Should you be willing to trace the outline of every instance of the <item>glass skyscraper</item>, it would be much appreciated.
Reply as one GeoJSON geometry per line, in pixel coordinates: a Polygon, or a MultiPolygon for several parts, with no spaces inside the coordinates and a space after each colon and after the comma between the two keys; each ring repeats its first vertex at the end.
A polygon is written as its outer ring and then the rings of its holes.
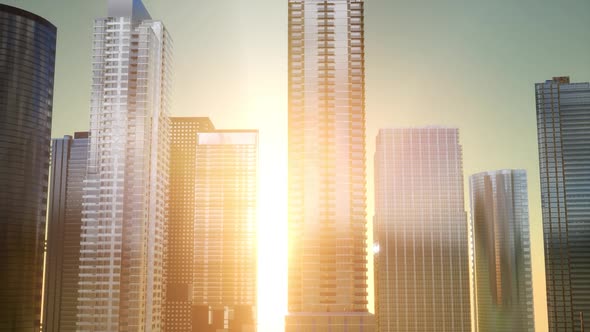
{"type": "Polygon", "coordinates": [[[475,292],[474,296],[477,327],[477,332],[512,331],[534,332],[534,310],[532,280],[527,181],[526,170],[500,170],[475,174],[470,177],[471,220],[474,237],[475,292]]]}
{"type": "Polygon", "coordinates": [[[365,150],[364,53],[364,0],[288,0],[289,14],[289,232],[288,313],[286,320],[286,332],[319,331],[374,331],[374,320],[367,308],[367,283],[365,150]]]}
{"type": "Polygon", "coordinates": [[[162,331],[165,288],[164,261],[168,203],[170,141],[169,130],[169,88],[171,53],[171,39],[162,22],[151,19],[140,0],[110,0],[108,17],[95,20],[93,44],[93,80],[91,106],[89,158],[84,193],[78,303],[78,331],[162,331]]]}
{"type": "Polygon", "coordinates": [[[60,139],[53,139],[52,144],[48,216],[44,303],[43,326],[43,332],[76,332],[80,253],[83,190],[87,167],[89,138],[88,132],[78,132],[71,136],[66,136],[60,139]]]}
{"type": "Polygon", "coordinates": [[[197,117],[172,117],[171,121],[170,220],[168,229],[166,318],[166,331],[215,332],[219,331],[238,332],[256,332],[257,288],[257,247],[256,224],[257,206],[258,132],[254,130],[216,130],[209,118],[197,117]]]}
{"type": "Polygon", "coordinates": [[[200,235],[195,233],[195,211],[196,207],[195,186],[196,172],[197,134],[214,130],[214,126],[210,119],[205,117],[171,117],[171,126],[170,183],[169,215],[166,264],[166,300],[165,321],[166,331],[196,331],[193,327],[193,289],[195,265],[195,240],[200,235]]]}
{"type": "Polygon", "coordinates": [[[374,222],[375,259],[376,314],[379,332],[410,331],[465,332],[471,331],[471,320],[469,268],[469,238],[464,200],[462,153],[458,129],[450,128],[427,127],[419,128],[381,129],[378,135],[375,159],[375,190],[376,206],[374,222]]]}
{"type": "Polygon", "coordinates": [[[569,77],[557,77],[535,85],[536,95],[538,136],[540,163],[543,227],[545,246],[545,259],[549,331],[580,331],[582,312],[587,322],[590,317],[590,129],[590,83],[570,83],[569,77]]]}
{"type": "Polygon", "coordinates": [[[56,27],[41,17],[20,9],[0,4],[0,233],[0,331],[39,331],[40,324],[46,213],[50,152],[56,42],[56,27]]]}
{"type": "Polygon", "coordinates": [[[195,234],[193,282],[192,286],[194,323],[191,331],[216,332],[220,331],[237,332],[256,332],[257,290],[257,229],[258,130],[217,130],[210,132],[197,132],[196,160],[194,232],[195,234]]]}

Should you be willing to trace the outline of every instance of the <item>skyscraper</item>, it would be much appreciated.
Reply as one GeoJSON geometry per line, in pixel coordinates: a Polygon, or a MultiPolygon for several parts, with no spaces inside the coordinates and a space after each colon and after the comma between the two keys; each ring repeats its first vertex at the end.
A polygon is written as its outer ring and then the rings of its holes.
{"type": "Polygon", "coordinates": [[[169,168],[169,89],[171,40],[162,22],[151,20],[148,12],[139,0],[110,0],[108,18],[97,19],[94,26],[93,71],[89,157],[84,192],[80,268],[80,287],[78,299],[78,331],[162,331],[165,283],[163,270],[168,206],[169,168]]]}
{"type": "Polygon", "coordinates": [[[470,177],[471,220],[474,237],[475,272],[474,276],[475,288],[475,304],[478,332],[509,331],[534,331],[534,310],[532,280],[528,200],[526,170],[501,170],[475,174],[470,177]]]}
{"type": "Polygon", "coordinates": [[[0,331],[39,331],[40,325],[44,246],[52,114],[56,41],[56,28],[50,22],[30,12],[0,4],[0,218],[0,331]]]}
{"type": "Polygon", "coordinates": [[[376,210],[374,225],[376,253],[375,257],[376,311],[379,331],[407,331],[467,332],[471,330],[470,307],[469,254],[469,239],[464,200],[462,154],[458,129],[450,128],[426,127],[428,128],[383,129],[378,133],[375,160],[375,186],[376,210]]]}
{"type": "Polygon", "coordinates": [[[77,306],[80,254],[80,250],[83,190],[87,167],[89,137],[87,132],[78,132],[73,136],[66,136],[61,139],[53,139],[52,145],[48,216],[44,303],[43,326],[43,332],[76,332],[77,306]]]}
{"type": "Polygon", "coordinates": [[[195,200],[196,158],[198,138],[196,133],[214,130],[213,124],[209,118],[203,117],[171,117],[171,126],[170,185],[169,216],[166,267],[166,300],[165,323],[167,331],[193,331],[192,325],[193,291],[195,264],[195,239],[202,235],[195,233],[195,213],[196,205],[195,200]]]}
{"type": "Polygon", "coordinates": [[[258,130],[217,130],[212,132],[201,132],[197,134],[194,231],[196,235],[194,251],[193,311],[194,317],[192,331],[205,331],[254,332],[256,323],[257,269],[257,238],[256,234],[257,192],[258,130]]]}
{"type": "Polygon", "coordinates": [[[215,130],[209,118],[189,117],[173,117],[171,121],[170,219],[168,241],[166,315],[166,331],[182,331],[215,332],[219,331],[242,332],[255,331],[256,322],[257,268],[256,220],[257,196],[258,132],[253,130],[215,130]]]}
{"type": "Polygon", "coordinates": [[[289,0],[289,242],[289,275],[288,314],[286,318],[286,331],[373,331],[375,322],[367,309],[367,283],[365,149],[364,54],[364,0],[289,0]]]}
{"type": "Polygon", "coordinates": [[[543,226],[545,244],[545,259],[549,331],[581,331],[580,313],[588,320],[590,316],[590,131],[587,126],[590,122],[590,83],[570,83],[569,77],[557,77],[535,85],[536,95],[538,136],[540,162],[543,226]]]}

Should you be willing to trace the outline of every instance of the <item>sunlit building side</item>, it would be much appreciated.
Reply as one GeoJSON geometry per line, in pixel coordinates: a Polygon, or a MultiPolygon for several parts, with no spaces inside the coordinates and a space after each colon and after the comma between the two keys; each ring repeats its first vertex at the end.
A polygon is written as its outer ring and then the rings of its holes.
{"type": "Polygon", "coordinates": [[[364,44],[364,0],[289,0],[289,176],[289,229],[288,312],[286,319],[286,332],[319,331],[374,331],[374,317],[368,312],[367,273],[367,242],[365,160],[364,44]]]}
{"type": "Polygon", "coordinates": [[[56,27],[44,18],[17,8],[0,4],[0,331],[38,331],[40,327],[42,298],[43,268],[51,137],[56,41],[56,27]]]}
{"type": "Polygon", "coordinates": [[[528,200],[526,170],[501,170],[475,174],[470,177],[471,217],[474,240],[475,271],[474,275],[475,293],[475,310],[477,317],[477,332],[510,331],[519,331],[530,332],[534,331],[534,310],[532,280],[528,200]]]}
{"type": "Polygon", "coordinates": [[[257,207],[258,183],[258,130],[217,130],[210,132],[197,132],[196,159],[196,172],[194,196],[195,207],[194,224],[194,274],[192,287],[193,305],[193,322],[192,331],[207,332],[256,332],[257,294],[257,207]]]}
{"type": "Polygon", "coordinates": [[[87,174],[84,190],[77,324],[77,331],[162,331],[165,288],[164,271],[165,241],[168,212],[169,162],[169,88],[171,57],[171,40],[162,22],[153,20],[141,2],[137,0],[110,0],[108,17],[95,20],[93,36],[93,78],[90,119],[90,141],[87,174]]]}
{"type": "Polygon", "coordinates": [[[427,127],[417,128],[383,129],[379,131],[375,156],[375,191],[376,205],[374,222],[375,256],[376,313],[379,332],[395,331],[416,332],[430,331],[471,332],[470,280],[469,275],[469,234],[464,202],[462,151],[458,129],[450,128],[427,127]]]}
{"type": "Polygon", "coordinates": [[[571,83],[569,77],[557,77],[535,85],[536,96],[538,140],[540,163],[541,197],[543,224],[549,331],[580,331],[582,327],[582,314],[586,321],[585,326],[588,330],[590,315],[590,129],[590,83],[571,83]]]}

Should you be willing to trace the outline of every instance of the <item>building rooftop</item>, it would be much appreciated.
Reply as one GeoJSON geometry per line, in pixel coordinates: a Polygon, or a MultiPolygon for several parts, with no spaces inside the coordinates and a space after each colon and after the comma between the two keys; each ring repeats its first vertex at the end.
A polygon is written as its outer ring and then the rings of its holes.
{"type": "Polygon", "coordinates": [[[151,16],[141,0],[109,0],[108,5],[108,17],[132,17],[134,21],[150,20],[151,16]]]}

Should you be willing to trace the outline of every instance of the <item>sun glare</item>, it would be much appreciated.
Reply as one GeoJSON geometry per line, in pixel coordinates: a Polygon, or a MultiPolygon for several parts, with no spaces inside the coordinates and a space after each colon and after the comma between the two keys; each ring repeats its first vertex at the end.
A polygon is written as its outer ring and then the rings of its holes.
{"type": "Polygon", "coordinates": [[[287,309],[287,166],[287,134],[285,130],[286,126],[286,111],[282,111],[286,104],[280,97],[260,97],[261,94],[254,93],[255,98],[246,107],[248,116],[266,120],[258,123],[260,127],[259,179],[258,224],[258,318],[259,332],[271,332],[284,330],[284,319],[287,309]]]}

